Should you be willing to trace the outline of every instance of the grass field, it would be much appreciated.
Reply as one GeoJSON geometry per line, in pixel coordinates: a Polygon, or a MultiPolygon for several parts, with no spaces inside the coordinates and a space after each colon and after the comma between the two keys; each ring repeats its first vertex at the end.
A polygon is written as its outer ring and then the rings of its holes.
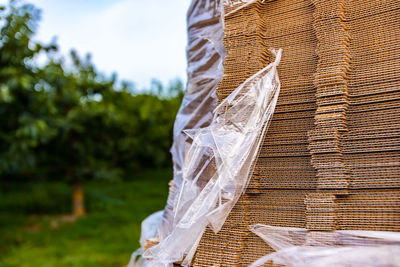
{"type": "Polygon", "coordinates": [[[163,209],[166,201],[168,190],[168,182],[171,178],[171,170],[144,172],[131,180],[133,181],[112,184],[108,183],[91,183],[85,184],[85,193],[88,215],[73,222],[65,215],[69,212],[70,196],[70,190],[67,185],[60,183],[31,184],[15,185],[0,185],[0,267],[16,266],[21,267],[74,266],[124,266],[129,262],[130,254],[139,246],[140,228],[141,221],[153,212],[163,209]]]}

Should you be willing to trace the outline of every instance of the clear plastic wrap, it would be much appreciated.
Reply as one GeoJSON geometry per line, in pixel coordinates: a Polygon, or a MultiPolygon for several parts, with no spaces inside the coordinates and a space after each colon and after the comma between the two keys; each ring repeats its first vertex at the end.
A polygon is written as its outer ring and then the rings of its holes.
{"type": "Polygon", "coordinates": [[[273,0],[223,0],[225,9],[225,15],[228,16],[232,13],[234,13],[241,9],[242,8],[255,2],[257,2],[259,1],[263,3],[263,2],[270,1],[275,1],[273,0]]]}
{"type": "MultiPolygon", "coordinates": [[[[246,4],[258,1],[260,0],[223,0],[224,2],[224,6],[231,7],[241,6],[246,4]]],[[[261,2],[265,2],[262,0],[261,0],[261,2]]]]}
{"type": "Polygon", "coordinates": [[[170,234],[159,243],[144,252],[144,257],[151,260],[156,265],[167,265],[184,259],[182,265],[186,266],[190,264],[203,233],[208,225],[216,232],[220,230],[235,203],[246,188],[264,135],[274,111],[280,90],[280,84],[277,72],[277,67],[281,57],[281,49],[275,55],[275,61],[248,79],[236,89],[215,109],[213,119],[210,125],[203,128],[184,131],[192,140],[192,144],[186,156],[182,176],[182,182],[178,192],[178,198],[175,203],[174,226],[170,234]],[[212,178],[204,183],[200,182],[200,178],[204,175],[212,178]]]}
{"type": "MultiPolygon", "coordinates": [[[[213,117],[213,111],[217,104],[216,88],[223,75],[223,68],[222,64],[224,57],[223,32],[223,14],[222,1],[218,0],[192,0],[192,1],[187,13],[187,30],[188,34],[187,57],[187,88],[175,120],[173,136],[173,144],[171,148],[171,152],[173,159],[174,177],[171,185],[166,207],[163,212],[161,220],[158,229],[157,238],[161,241],[168,237],[180,219],[182,213],[177,208],[177,204],[179,197],[178,193],[182,187],[183,179],[183,171],[185,164],[186,155],[190,148],[192,143],[191,138],[183,132],[188,129],[198,129],[210,125],[213,117]]],[[[136,260],[143,252],[145,244],[141,241],[142,247],[133,253],[131,261],[129,266],[148,266],[148,262],[143,259],[136,260]]],[[[207,176],[203,171],[201,182],[206,183],[211,176],[207,176]]],[[[205,160],[208,156],[204,155],[205,160]]]]}
{"type": "MultiPolygon", "coordinates": [[[[179,219],[177,209],[178,193],[182,185],[183,180],[182,176],[185,163],[185,157],[191,145],[192,140],[183,132],[188,129],[196,129],[210,125],[213,116],[212,111],[215,109],[217,101],[216,92],[217,85],[222,78],[223,72],[222,62],[224,57],[222,8],[220,0],[193,0],[188,10],[187,17],[188,38],[187,55],[187,73],[188,79],[187,88],[182,103],[175,120],[173,138],[173,144],[171,148],[171,152],[173,159],[174,176],[160,228],[159,237],[162,241],[172,230],[175,226],[175,222],[179,219]]],[[[202,180],[207,180],[207,177],[203,177],[202,180]]]]}
{"type": "Polygon", "coordinates": [[[160,225],[163,214],[163,211],[159,211],[154,213],[149,216],[142,222],[141,227],[141,232],[140,243],[141,247],[134,252],[131,256],[130,263],[129,261],[128,267],[142,267],[147,266],[145,259],[141,257],[141,256],[149,241],[152,242],[158,242],[159,230],[160,225]]]}
{"type": "Polygon", "coordinates": [[[258,224],[251,226],[250,230],[260,237],[271,247],[276,251],[261,258],[252,264],[251,267],[262,266],[268,262],[271,262],[277,265],[303,267],[318,267],[322,266],[331,267],[336,267],[347,266],[351,267],[386,266],[400,266],[400,232],[395,232],[373,231],[343,230],[331,232],[309,232],[305,229],[299,228],[277,227],[258,224]]]}
{"type": "Polygon", "coordinates": [[[163,214],[163,211],[159,211],[152,214],[142,221],[141,228],[141,232],[140,243],[141,247],[132,253],[130,261],[127,267],[142,267],[149,266],[148,262],[143,258],[141,257],[145,248],[149,245],[148,242],[158,242],[159,230],[160,225],[163,214]]]}

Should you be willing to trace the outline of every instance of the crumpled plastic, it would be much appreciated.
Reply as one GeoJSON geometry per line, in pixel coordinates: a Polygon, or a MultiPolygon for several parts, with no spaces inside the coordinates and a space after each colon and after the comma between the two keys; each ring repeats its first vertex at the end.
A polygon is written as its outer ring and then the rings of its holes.
{"type": "MultiPolygon", "coordinates": [[[[191,129],[196,129],[208,126],[213,118],[213,111],[217,104],[216,88],[223,75],[223,68],[222,64],[225,54],[223,42],[223,18],[221,0],[193,0],[188,10],[187,15],[188,42],[187,51],[187,80],[188,78],[187,88],[180,108],[177,114],[174,126],[173,139],[173,144],[171,148],[171,152],[173,160],[174,175],[162,221],[159,230],[159,238],[162,240],[169,235],[179,219],[178,213],[176,209],[176,203],[178,200],[178,193],[183,181],[183,171],[186,155],[191,145],[192,141],[188,135],[184,134],[184,130],[191,129]]],[[[201,177],[206,181],[208,177],[201,177]]]]}
{"type": "Polygon", "coordinates": [[[223,6],[227,8],[227,9],[224,15],[228,16],[232,13],[234,13],[243,8],[253,3],[258,1],[263,2],[274,1],[276,0],[223,0],[224,2],[223,6]]]}
{"type": "Polygon", "coordinates": [[[157,240],[159,235],[159,229],[163,214],[163,211],[159,211],[152,214],[142,221],[141,226],[141,230],[140,243],[141,247],[132,253],[130,261],[127,267],[145,267],[149,265],[148,261],[147,261],[142,257],[143,251],[146,246],[146,242],[150,240],[157,240]]]}
{"type": "MultiPolygon", "coordinates": [[[[218,0],[192,0],[192,1],[187,13],[188,44],[187,49],[187,88],[175,120],[173,136],[173,144],[171,148],[171,152],[173,159],[174,178],[170,190],[166,206],[160,219],[157,234],[157,238],[161,241],[165,239],[169,235],[176,225],[176,222],[180,220],[180,214],[177,209],[178,194],[183,182],[183,172],[186,155],[190,148],[192,143],[191,139],[188,135],[184,134],[184,130],[191,129],[196,129],[210,125],[213,117],[213,111],[217,105],[216,87],[223,77],[223,61],[225,54],[223,39],[224,34],[222,1],[218,0]]],[[[143,252],[145,243],[141,242],[142,247],[133,253],[129,266],[148,266],[148,261],[139,257],[143,252]]],[[[205,183],[212,176],[208,177],[203,173],[201,180],[205,183]]]]}
{"type": "Polygon", "coordinates": [[[272,248],[276,251],[265,256],[259,259],[251,265],[251,267],[262,266],[267,263],[271,262],[277,265],[303,267],[340,267],[345,266],[350,267],[395,266],[400,266],[400,232],[348,230],[341,230],[330,232],[309,232],[305,229],[301,228],[278,227],[259,224],[250,227],[250,230],[260,237],[272,248]]]}
{"type": "Polygon", "coordinates": [[[204,231],[208,225],[216,232],[220,230],[231,210],[247,186],[260,146],[273,114],[277,101],[280,89],[280,82],[278,76],[277,69],[281,56],[281,49],[275,53],[275,61],[249,78],[229,95],[214,111],[214,116],[210,125],[203,128],[188,130],[184,131],[192,140],[192,144],[186,156],[182,176],[183,180],[179,189],[175,209],[174,226],[170,234],[154,246],[150,248],[143,253],[144,258],[151,260],[155,266],[167,266],[183,259],[182,266],[189,266],[192,260],[204,231]],[[203,185],[199,180],[204,173],[212,178],[203,185]]]}

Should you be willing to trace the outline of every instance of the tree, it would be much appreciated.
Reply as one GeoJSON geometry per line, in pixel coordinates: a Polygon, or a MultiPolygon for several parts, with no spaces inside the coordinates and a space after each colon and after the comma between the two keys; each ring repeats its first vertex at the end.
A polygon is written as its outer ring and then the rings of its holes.
{"type": "Polygon", "coordinates": [[[42,88],[38,87],[41,78],[38,74],[39,70],[33,63],[36,56],[42,52],[48,52],[57,48],[53,45],[44,46],[40,44],[31,42],[31,38],[37,26],[37,22],[40,12],[31,5],[27,4],[20,5],[15,1],[11,1],[8,7],[8,13],[4,13],[5,7],[1,6],[1,20],[4,24],[0,31],[0,84],[1,88],[0,99],[0,116],[2,120],[0,127],[0,149],[1,153],[0,174],[15,173],[22,173],[29,174],[37,161],[33,151],[38,145],[51,139],[56,133],[47,123],[48,116],[52,114],[52,104],[45,95],[42,88]]]}
{"type": "Polygon", "coordinates": [[[183,87],[180,81],[173,82],[166,91],[161,84],[155,82],[151,93],[137,93],[132,86],[125,82],[119,85],[116,76],[107,77],[97,71],[89,55],[82,59],[74,50],[70,55],[72,63],[68,65],[58,53],[56,44],[43,45],[32,40],[41,14],[34,6],[22,2],[10,1],[8,7],[2,11],[1,17],[4,22],[0,32],[0,115],[2,119],[0,126],[0,174],[3,179],[18,181],[64,180],[72,186],[73,212],[77,217],[85,213],[83,201],[83,182],[90,180],[117,180],[128,176],[134,171],[145,168],[156,168],[170,165],[169,148],[171,144],[173,123],[182,98],[183,87]],[[43,65],[38,65],[35,60],[39,54],[45,54],[49,60],[43,65]]]}

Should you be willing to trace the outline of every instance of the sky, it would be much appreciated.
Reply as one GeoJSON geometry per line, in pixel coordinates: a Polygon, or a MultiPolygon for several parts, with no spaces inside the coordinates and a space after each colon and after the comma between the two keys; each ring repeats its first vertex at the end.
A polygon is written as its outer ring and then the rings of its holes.
{"type": "MultiPolygon", "coordinates": [[[[92,54],[92,59],[98,70],[107,74],[117,72],[119,79],[133,81],[138,89],[149,87],[151,79],[156,78],[165,84],[176,78],[186,79],[186,57],[185,52],[186,42],[186,14],[189,4],[189,0],[89,0],[27,0],[42,9],[42,18],[36,38],[43,42],[50,42],[54,36],[58,36],[57,41],[63,54],[67,55],[70,49],[74,48],[83,56],[88,52],[92,54]]],[[[0,0],[2,4],[8,0],[0,0]]]]}

